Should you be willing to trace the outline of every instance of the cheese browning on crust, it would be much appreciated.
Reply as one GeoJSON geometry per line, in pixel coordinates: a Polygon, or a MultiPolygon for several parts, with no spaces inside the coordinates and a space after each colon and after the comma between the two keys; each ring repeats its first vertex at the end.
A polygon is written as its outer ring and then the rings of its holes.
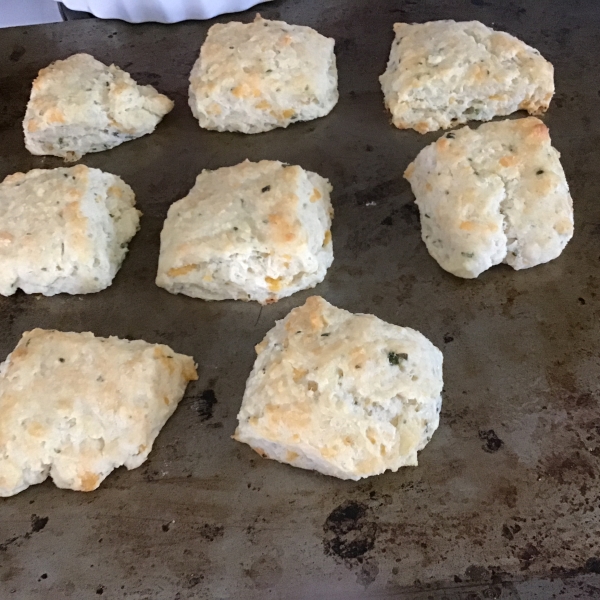
{"type": "Polygon", "coordinates": [[[336,62],[334,52],[334,40],[323,36],[309,27],[292,25],[279,21],[264,20],[258,16],[253,23],[231,22],[212,26],[190,76],[189,103],[193,113],[203,128],[248,133],[264,132],[279,127],[286,127],[293,122],[310,120],[327,115],[338,101],[336,62]]]}
{"type": "Polygon", "coordinates": [[[25,292],[52,295],[63,292],[74,294],[97,292],[110,286],[127,252],[127,245],[138,229],[140,212],[135,209],[135,197],[132,189],[117,176],[80,165],[75,167],[47,170],[37,169],[8,176],[0,185],[0,295],[12,295],[19,288],[25,292]]]}
{"type": "Polygon", "coordinates": [[[0,366],[0,496],[11,496],[50,476],[58,487],[84,491],[95,490],[112,470],[124,464],[129,470],[138,467],[145,461],[159,432],[182,399],[188,381],[197,379],[193,358],[175,353],[167,346],[149,344],[141,340],[129,341],[114,338],[96,338],[92,333],[67,333],[37,329],[25,333],[15,349],[0,366]]]}
{"type": "Polygon", "coordinates": [[[386,106],[391,111],[393,124],[400,129],[412,128],[422,133],[450,127],[472,120],[487,121],[498,115],[506,115],[519,110],[527,110],[531,115],[546,112],[554,92],[553,67],[538,51],[507,33],[495,31],[478,22],[435,21],[422,24],[395,23],[394,28],[396,36],[392,46],[386,72],[380,78],[386,106]]]}
{"type": "Polygon", "coordinates": [[[573,235],[573,204],[557,150],[552,147],[547,127],[538,118],[501,121],[482,125],[476,130],[465,127],[442,137],[422,151],[406,170],[405,177],[411,184],[421,216],[422,236],[429,252],[444,269],[460,277],[473,278],[494,265],[504,262],[516,269],[530,268],[558,257],[573,235]]]}
{"type": "Polygon", "coordinates": [[[417,464],[417,452],[425,447],[439,423],[442,385],[442,353],[422,335],[414,330],[389,324],[371,315],[355,314],[334,307],[319,297],[310,297],[302,307],[292,310],[286,318],[278,322],[257,347],[257,359],[247,383],[234,438],[248,444],[264,457],[345,479],[357,479],[417,464]]]}
{"type": "Polygon", "coordinates": [[[122,143],[153,132],[156,126],[173,107],[173,102],[150,86],[139,86],[128,73],[113,65],[107,66],[87,54],[76,54],[64,60],[60,60],[41,70],[34,82],[23,125],[27,150],[36,155],[53,155],[69,160],[77,160],[86,153],[97,152],[112,148],[122,143]]]}
{"type": "Polygon", "coordinates": [[[189,195],[171,206],[161,236],[161,247],[156,284],[172,292],[209,300],[238,299],[269,303],[321,282],[333,259],[333,252],[330,228],[333,213],[329,197],[332,188],[327,180],[298,166],[285,165],[277,161],[245,162],[234,166],[201,173],[189,195]]]}

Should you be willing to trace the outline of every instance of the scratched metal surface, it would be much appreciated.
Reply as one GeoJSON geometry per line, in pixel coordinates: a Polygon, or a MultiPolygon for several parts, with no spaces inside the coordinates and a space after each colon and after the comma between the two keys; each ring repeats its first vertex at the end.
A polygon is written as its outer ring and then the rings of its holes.
{"type": "Polygon", "coordinates": [[[176,100],[176,107],[153,135],[83,159],[85,164],[117,173],[133,186],[144,215],[141,229],[113,286],[102,293],[78,297],[28,297],[22,294],[0,300],[0,358],[5,358],[23,331],[36,326],[134,337],[168,344],[197,358],[200,376],[158,438],[149,460],[136,471],[115,471],[94,494],[57,490],[50,481],[0,502],[0,598],[94,598],[98,597],[161,600],[194,598],[379,599],[528,599],[600,597],[600,457],[599,370],[600,164],[600,56],[599,52],[600,8],[594,0],[435,1],[279,0],[260,8],[264,16],[312,26],[337,39],[341,102],[327,118],[260,135],[248,136],[200,131],[186,104],[187,77],[210,23],[132,26],[111,22],[84,21],[0,31],[0,178],[17,170],[60,166],[60,159],[30,156],[24,149],[20,127],[30,83],[40,67],[81,50],[128,69],[140,82],[153,84],[176,100]],[[525,272],[496,266],[475,281],[459,280],[439,269],[420,240],[418,218],[403,170],[419,150],[438,136],[396,131],[387,121],[377,78],[384,69],[395,20],[420,21],[442,18],[477,19],[518,36],[538,48],[556,67],[557,92],[546,120],[562,158],[576,204],[576,236],[559,260],[525,272]],[[445,352],[445,394],[440,428],[420,457],[420,466],[353,484],[264,460],[230,438],[256,344],[277,320],[315,291],[336,305],[420,330],[445,352]],[[234,164],[244,159],[280,159],[321,173],[333,182],[335,261],[323,285],[270,306],[231,302],[209,303],[170,295],[154,286],[159,231],[169,205],[188,191],[200,169],[234,164]]]}

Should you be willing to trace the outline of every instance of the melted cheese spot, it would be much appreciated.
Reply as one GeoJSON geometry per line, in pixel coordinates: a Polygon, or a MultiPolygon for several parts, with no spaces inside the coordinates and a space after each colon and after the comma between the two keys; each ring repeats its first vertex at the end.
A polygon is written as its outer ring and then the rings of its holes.
{"type": "Polygon", "coordinates": [[[95,490],[98,486],[99,482],[99,478],[97,474],[88,472],[81,475],[81,491],[91,491],[95,490]]]}
{"type": "Polygon", "coordinates": [[[253,97],[257,98],[261,96],[261,92],[259,88],[255,85],[249,84],[248,82],[244,82],[232,89],[231,94],[238,98],[244,98],[253,97]]]}
{"type": "Polygon", "coordinates": [[[27,429],[28,434],[33,437],[42,437],[46,433],[46,429],[41,423],[35,422],[29,425],[27,429]]]}
{"type": "Polygon", "coordinates": [[[45,113],[45,117],[48,123],[52,124],[55,123],[61,123],[59,124],[65,123],[65,118],[63,113],[57,108],[53,108],[45,113]]]}
{"type": "Polygon", "coordinates": [[[280,277],[275,279],[268,276],[264,278],[270,291],[277,292],[284,288],[283,279],[284,278],[280,277]]]}
{"type": "MultiPolygon", "coordinates": [[[[282,215],[276,213],[268,216],[269,224],[274,228],[273,237],[277,243],[288,243],[294,240],[296,237],[295,224],[282,215]]],[[[295,195],[292,200],[296,200],[295,195]]]]}
{"type": "Polygon", "coordinates": [[[206,112],[211,115],[219,115],[223,112],[221,106],[216,103],[213,102],[207,107],[206,112]]]}
{"type": "Polygon", "coordinates": [[[500,165],[504,167],[508,167],[518,165],[519,161],[518,157],[514,155],[503,156],[499,161],[500,165]]]}
{"type": "Polygon", "coordinates": [[[308,370],[304,369],[298,369],[294,367],[293,370],[293,382],[298,383],[302,378],[308,374],[308,370]]]}
{"type": "Polygon", "coordinates": [[[8,246],[14,242],[14,236],[8,232],[0,231],[0,246],[8,246]]]}
{"type": "Polygon", "coordinates": [[[108,195],[115,196],[119,198],[122,198],[123,194],[122,188],[118,186],[114,185],[108,188],[107,193],[108,195]]]}
{"type": "Polygon", "coordinates": [[[192,264],[188,265],[176,268],[172,268],[167,271],[167,276],[172,277],[177,277],[185,275],[196,269],[194,268],[198,265],[192,264]]]}

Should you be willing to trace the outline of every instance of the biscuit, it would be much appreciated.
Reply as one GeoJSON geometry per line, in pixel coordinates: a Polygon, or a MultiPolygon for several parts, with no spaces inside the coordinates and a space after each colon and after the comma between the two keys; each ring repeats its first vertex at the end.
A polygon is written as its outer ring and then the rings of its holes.
{"type": "Polygon", "coordinates": [[[79,165],[74,167],[48,170],[37,169],[8,176],[0,185],[0,295],[11,296],[19,287],[26,293],[39,293],[50,296],[60,293],[81,294],[101,291],[111,284],[127,252],[127,245],[138,229],[140,212],[135,209],[135,197],[132,189],[117,176],[79,165]]]}
{"type": "Polygon", "coordinates": [[[311,120],[327,115],[338,102],[337,73],[333,39],[327,38],[309,27],[293,25],[280,21],[265,20],[258,16],[253,23],[230,22],[225,24],[217,24],[211,27],[190,76],[189,104],[201,127],[221,131],[234,131],[250,134],[268,131],[278,127],[286,127],[293,122],[311,120]]]}
{"type": "Polygon", "coordinates": [[[400,129],[412,128],[423,133],[462,124],[470,120],[487,121],[498,115],[507,115],[521,109],[537,115],[546,111],[554,93],[553,66],[533,48],[507,33],[495,31],[478,22],[434,21],[422,24],[395,23],[394,30],[396,35],[392,46],[386,71],[380,78],[386,106],[391,111],[393,124],[400,129]]]}
{"type": "Polygon", "coordinates": [[[298,166],[289,166],[276,161],[263,161],[256,163],[246,161],[236,166],[201,172],[188,196],[171,205],[161,235],[161,244],[156,284],[175,294],[179,293],[208,300],[239,299],[270,303],[321,282],[333,260],[333,249],[330,229],[333,212],[329,196],[332,188],[327,180],[298,166]]]}
{"type": "Polygon", "coordinates": [[[64,60],[57,61],[41,70],[34,81],[23,124],[26,148],[34,155],[53,155],[69,160],[77,160],[86,153],[103,151],[152,132],[165,115],[173,109],[173,102],[150,86],[137,85],[128,73],[113,65],[107,66],[87,54],[76,54],[64,60]]]}
{"type": "Polygon", "coordinates": [[[372,315],[356,314],[334,307],[319,297],[310,297],[302,307],[293,310],[271,330],[256,348],[258,356],[247,382],[234,439],[249,445],[263,457],[344,479],[358,479],[417,464],[417,452],[423,449],[438,427],[442,386],[442,353],[419,332],[387,323],[372,315]]]}
{"type": "Polygon", "coordinates": [[[125,465],[129,470],[138,467],[145,461],[160,430],[175,410],[184,393],[188,381],[198,379],[192,357],[174,353],[168,346],[150,344],[141,340],[129,341],[116,338],[99,338],[90,333],[69,333],[36,329],[24,334],[16,348],[0,367],[0,496],[11,496],[50,477],[58,487],[82,491],[94,491],[115,468],[125,465]]]}
{"type": "Polygon", "coordinates": [[[405,172],[405,177],[411,184],[420,213],[423,239],[429,252],[443,269],[459,277],[474,278],[492,266],[504,262],[518,270],[535,266],[558,257],[573,235],[573,205],[558,151],[552,147],[547,127],[536,117],[501,121],[481,125],[476,131],[466,127],[447,134],[422,150],[405,172]]]}

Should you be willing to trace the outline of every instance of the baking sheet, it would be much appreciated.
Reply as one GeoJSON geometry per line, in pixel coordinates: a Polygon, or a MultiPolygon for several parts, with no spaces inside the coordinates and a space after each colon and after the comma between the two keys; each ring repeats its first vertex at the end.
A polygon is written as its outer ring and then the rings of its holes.
{"type": "MultiPolygon", "coordinates": [[[[121,175],[133,188],[145,217],[112,288],[89,296],[47,298],[20,294],[0,300],[0,357],[4,359],[24,331],[39,326],[163,342],[197,359],[200,376],[156,441],[148,461],[138,470],[114,472],[96,492],[85,494],[56,489],[50,481],[0,502],[0,597],[13,599],[95,597],[164,600],[192,598],[329,599],[387,598],[434,599],[600,597],[600,514],[599,313],[600,221],[599,184],[600,5],[592,0],[552,1],[450,1],[278,0],[258,7],[263,16],[311,26],[336,39],[341,100],[329,117],[256,136],[201,131],[187,107],[187,77],[211,22],[138,26],[89,20],[0,31],[0,177],[16,171],[63,165],[58,158],[29,156],[23,145],[21,124],[32,78],[48,62],[83,51],[127,69],[140,83],[150,83],[174,99],[177,106],[152,135],[103,153],[87,155],[81,162],[121,175]],[[515,35],[539,49],[556,67],[557,92],[545,121],[562,158],[575,202],[576,234],[561,258],[546,265],[520,272],[499,265],[470,282],[442,272],[420,241],[418,214],[402,171],[419,150],[439,136],[398,131],[389,124],[377,78],[385,66],[395,21],[423,21],[442,18],[475,19],[515,35]],[[445,352],[445,392],[440,428],[420,457],[420,466],[358,482],[346,482],[261,459],[247,447],[231,440],[246,378],[254,361],[253,347],[276,322],[314,292],[349,311],[373,313],[385,320],[418,329],[445,352]],[[269,306],[237,302],[207,302],[170,295],[154,285],[160,227],[170,204],[187,193],[200,169],[235,164],[245,159],[280,159],[318,172],[333,182],[335,260],[323,285],[269,306]]],[[[249,22],[252,10],[236,17],[249,22]]]]}

